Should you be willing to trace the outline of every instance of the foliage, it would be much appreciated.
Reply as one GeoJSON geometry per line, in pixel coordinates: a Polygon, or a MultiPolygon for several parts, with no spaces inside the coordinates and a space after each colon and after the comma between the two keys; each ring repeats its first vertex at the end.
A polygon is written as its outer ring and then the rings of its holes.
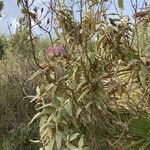
{"type": "Polygon", "coordinates": [[[132,133],[134,138],[134,139],[131,143],[131,144],[126,146],[125,149],[130,149],[130,148],[135,146],[140,145],[139,149],[142,150],[149,149],[150,147],[150,122],[149,118],[145,117],[141,116],[143,117],[141,117],[137,119],[135,119],[132,121],[129,130],[130,128],[130,133],[132,133]]]}
{"type": "MultiPolygon", "coordinates": [[[[134,117],[139,115],[139,113],[147,114],[148,112],[146,107],[142,105],[146,102],[143,97],[149,99],[149,72],[147,64],[142,59],[142,52],[140,48],[139,39],[140,28],[139,25],[135,25],[126,18],[122,16],[121,18],[110,18],[113,23],[108,25],[107,13],[106,8],[107,2],[92,1],[92,3],[79,4],[81,7],[79,11],[80,13],[80,17],[79,21],[74,20],[74,15],[65,2],[57,4],[60,5],[50,9],[54,12],[55,24],[59,28],[57,29],[58,40],[56,39],[60,46],[64,45],[65,54],[52,55],[48,56],[41,68],[32,75],[31,79],[39,75],[44,79],[43,83],[36,88],[36,95],[31,97],[30,103],[35,102],[37,112],[29,124],[33,123],[35,119],[40,118],[39,128],[40,134],[40,140],[39,142],[43,144],[43,149],[75,149],[79,150],[83,149],[102,149],[123,148],[124,144],[129,140],[128,134],[132,135],[133,128],[128,131],[128,127],[134,117]],[[94,11],[99,5],[101,6],[101,10],[94,11]]],[[[142,146],[146,148],[148,145],[149,140],[144,140],[142,146]]],[[[123,8],[123,1],[118,1],[119,7],[123,8]]],[[[57,44],[51,40],[52,47],[50,47],[51,51],[54,49],[53,44],[57,44]]],[[[39,21],[31,16],[34,21],[37,22],[39,21]]],[[[136,127],[136,123],[131,124],[136,127]]]]}
{"type": "Polygon", "coordinates": [[[3,36],[1,36],[0,39],[0,61],[3,57],[5,52],[4,51],[4,50],[6,46],[6,38],[3,36]]]}
{"type": "Polygon", "coordinates": [[[31,54],[31,47],[29,43],[28,36],[28,32],[25,30],[20,30],[16,32],[11,39],[10,43],[9,46],[10,44],[10,49],[12,49],[12,51],[16,51],[14,52],[19,54],[20,53],[26,57],[32,57],[30,56],[31,54]]]}
{"type": "Polygon", "coordinates": [[[0,18],[1,16],[1,12],[4,6],[3,2],[4,1],[0,0],[0,18]]]}
{"type": "Polygon", "coordinates": [[[27,44],[20,46],[21,44],[19,46],[19,39],[21,42],[21,39],[25,39],[23,35],[17,38],[17,34],[13,36],[17,39],[15,41],[14,38],[10,39],[7,38],[2,36],[0,40],[4,42],[0,46],[5,50],[5,54],[2,60],[0,60],[0,79],[1,77],[0,84],[0,107],[1,105],[0,114],[0,122],[1,120],[0,129],[0,149],[13,150],[15,150],[26,149],[28,144],[28,149],[37,149],[38,146],[31,144],[29,141],[30,137],[35,138],[37,137],[36,131],[37,133],[37,127],[38,126],[34,125],[31,127],[26,127],[31,117],[34,113],[34,108],[31,104],[30,106],[27,101],[23,100],[24,96],[28,95],[29,94],[35,94],[34,89],[36,85],[36,81],[31,82],[27,82],[28,78],[29,78],[33,71],[34,63],[32,66],[32,60],[28,61],[26,60],[32,57],[25,55],[24,50],[28,49],[27,44]]]}

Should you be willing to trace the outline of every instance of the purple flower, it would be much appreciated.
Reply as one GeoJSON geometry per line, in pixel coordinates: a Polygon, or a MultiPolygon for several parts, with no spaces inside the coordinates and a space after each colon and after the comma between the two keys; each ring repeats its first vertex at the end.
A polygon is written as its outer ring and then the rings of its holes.
{"type": "Polygon", "coordinates": [[[58,56],[59,55],[63,55],[65,52],[65,50],[63,46],[59,45],[56,45],[48,48],[48,53],[50,56],[54,56],[54,55],[58,56]]]}

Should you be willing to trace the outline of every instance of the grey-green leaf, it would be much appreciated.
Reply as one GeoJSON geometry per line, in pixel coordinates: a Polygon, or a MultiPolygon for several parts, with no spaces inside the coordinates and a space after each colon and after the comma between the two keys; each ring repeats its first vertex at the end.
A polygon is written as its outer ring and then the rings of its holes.
{"type": "Polygon", "coordinates": [[[78,101],[78,102],[86,96],[90,91],[90,89],[86,89],[79,97],[77,101],[78,101]]]}
{"type": "Polygon", "coordinates": [[[69,141],[73,141],[74,140],[78,137],[79,133],[76,133],[71,136],[69,141]]]}
{"type": "Polygon", "coordinates": [[[74,150],[78,148],[70,143],[67,143],[66,145],[70,150],[74,150]]]}
{"type": "Polygon", "coordinates": [[[44,73],[43,72],[43,69],[39,69],[39,71],[38,69],[35,73],[34,72],[28,80],[32,80],[33,79],[40,74],[44,73]]]}
{"type": "Polygon", "coordinates": [[[48,150],[53,150],[54,142],[55,144],[55,140],[56,139],[52,138],[49,143],[48,146],[48,150]]]}
{"type": "Polygon", "coordinates": [[[29,125],[37,118],[43,114],[43,112],[40,112],[36,114],[29,123],[28,125],[29,125]]]}
{"type": "Polygon", "coordinates": [[[72,109],[70,104],[66,104],[64,107],[67,113],[71,116],[74,115],[72,113],[72,109]]]}
{"type": "Polygon", "coordinates": [[[78,118],[82,110],[83,109],[79,108],[78,109],[76,113],[76,118],[78,118]]]}
{"type": "Polygon", "coordinates": [[[61,135],[57,133],[56,136],[56,141],[57,149],[60,150],[62,142],[62,136],[61,135]]]}
{"type": "Polygon", "coordinates": [[[83,147],[84,143],[84,141],[83,137],[81,137],[78,143],[79,149],[81,149],[83,147]]]}

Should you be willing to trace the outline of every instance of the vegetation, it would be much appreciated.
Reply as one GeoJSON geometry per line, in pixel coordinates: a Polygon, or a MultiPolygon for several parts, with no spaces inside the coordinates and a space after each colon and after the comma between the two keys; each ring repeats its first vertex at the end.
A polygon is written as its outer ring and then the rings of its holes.
{"type": "Polygon", "coordinates": [[[11,34],[9,38],[1,36],[0,41],[0,68],[0,73],[1,77],[0,86],[0,103],[1,107],[0,112],[0,119],[2,123],[0,125],[0,149],[13,150],[25,150],[29,149],[52,150],[121,150],[125,149],[142,150],[146,150],[150,149],[150,67],[150,30],[149,26],[150,20],[149,2],[144,1],[141,9],[139,11],[138,1],[131,1],[132,8],[134,12],[133,16],[128,17],[123,14],[124,5],[123,0],[118,0],[118,6],[108,0],[96,0],[64,1],[57,0],[47,3],[41,0],[40,8],[35,0],[31,1],[25,0],[17,0],[17,4],[21,9],[21,16],[19,20],[20,25],[14,34],[11,34]],[[112,12],[108,9],[110,5],[115,5],[116,10],[112,12]],[[38,35],[36,32],[44,33],[44,37],[38,35]]]}

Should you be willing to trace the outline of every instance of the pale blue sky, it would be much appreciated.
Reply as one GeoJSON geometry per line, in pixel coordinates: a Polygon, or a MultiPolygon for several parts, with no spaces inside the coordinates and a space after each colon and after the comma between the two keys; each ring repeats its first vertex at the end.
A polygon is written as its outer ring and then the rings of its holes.
{"type": "Polygon", "coordinates": [[[16,4],[16,0],[3,0],[4,4],[4,8],[2,12],[2,18],[0,18],[0,32],[3,33],[8,33],[7,24],[7,22],[14,22],[14,19],[18,16],[19,12],[19,10],[16,4]]]}
{"type": "MultiPolygon", "coordinates": [[[[19,18],[20,10],[16,4],[16,0],[3,0],[4,4],[4,10],[2,12],[2,18],[0,18],[0,33],[4,34],[8,34],[8,31],[7,22],[10,23],[14,24],[13,25],[11,28],[12,32],[16,31],[15,30],[15,27],[17,19],[18,16],[19,18]]],[[[131,0],[124,0],[124,4],[125,8],[123,13],[127,15],[131,15],[132,13],[131,4],[131,0]]],[[[139,5],[143,3],[141,2],[144,0],[138,0],[139,5]]],[[[112,6],[110,10],[113,11],[115,11],[115,8],[112,6]]],[[[41,1],[39,0],[35,0],[36,3],[38,3],[41,1]]],[[[43,1],[47,1],[49,0],[45,0],[43,1]]],[[[116,3],[117,5],[117,2],[116,3]]]]}

